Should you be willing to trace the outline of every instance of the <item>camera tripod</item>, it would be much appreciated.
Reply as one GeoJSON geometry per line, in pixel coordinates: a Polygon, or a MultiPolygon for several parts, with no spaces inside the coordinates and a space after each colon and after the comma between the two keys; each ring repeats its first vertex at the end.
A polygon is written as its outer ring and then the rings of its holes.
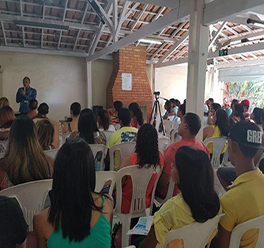
{"type": "Polygon", "coordinates": [[[165,132],[163,123],[163,119],[161,113],[159,102],[159,98],[160,92],[154,92],[155,97],[155,101],[152,109],[151,115],[149,121],[150,125],[153,118],[153,125],[156,129],[156,123],[157,115],[159,114],[161,122],[161,124],[160,122],[162,132],[165,137],[165,132]]]}

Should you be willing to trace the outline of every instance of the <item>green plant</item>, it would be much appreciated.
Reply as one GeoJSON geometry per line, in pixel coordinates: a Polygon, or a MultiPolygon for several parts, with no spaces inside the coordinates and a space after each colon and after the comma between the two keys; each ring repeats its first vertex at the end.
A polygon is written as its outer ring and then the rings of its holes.
{"type": "Polygon", "coordinates": [[[251,111],[256,107],[264,108],[264,82],[228,82],[226,83],[227,89],[228,90],[222,89],[227,94],[229,99],[236,99],[240,101],[244,99],[248,99],[251,103],[250,110],[251,111]]]}

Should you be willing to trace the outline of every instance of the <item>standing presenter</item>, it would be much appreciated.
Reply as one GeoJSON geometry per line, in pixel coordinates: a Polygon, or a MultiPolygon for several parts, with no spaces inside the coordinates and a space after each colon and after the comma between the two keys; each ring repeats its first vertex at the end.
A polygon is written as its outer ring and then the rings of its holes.
{"type": "Polygon", "coordinates": [[[29,77],[25,77],[23,80],[23,86],[25,87],[20,87],[17,92],[16,97],[16,102],[21,104],[20,105],[19,112],[22,114],[28,114],[29,112],[29,104],[30,100],[35,99],[36,99],[37,93],[36,89],[30,87],[30,79],[29,77]]]}

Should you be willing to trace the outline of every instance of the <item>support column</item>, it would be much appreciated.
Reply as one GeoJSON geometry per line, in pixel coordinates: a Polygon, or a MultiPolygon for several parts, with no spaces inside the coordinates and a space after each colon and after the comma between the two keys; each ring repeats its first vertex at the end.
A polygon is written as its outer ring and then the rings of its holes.
{"type": "Polygon", "coordinates": [[[92,109],[92,62],[86,61],[87,65],[87,107],[91,109],[92,109]]]}
{"type": "Polygon", "coordinates": [[[205,91],[206,71],[206,67],[208,51],[209,37],[209,27],[202,25],[203,20],[203,16],[204,0],[193,0],[191,4],[190,22],[189,35],[189,41],[188,64],[187,92],[187,112],[193,112],[199,115],[201,119],[202,127],[200,132],[197,138],[202,141],[203,120],[204,104],[205,91]]]}

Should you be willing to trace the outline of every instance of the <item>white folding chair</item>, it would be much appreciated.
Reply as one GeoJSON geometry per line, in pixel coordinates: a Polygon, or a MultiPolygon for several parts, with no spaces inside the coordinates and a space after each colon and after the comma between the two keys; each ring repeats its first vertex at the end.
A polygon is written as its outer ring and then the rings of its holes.
{"type": "Polygon", "coordinates": [[[172,230],[167,233],[165,240],[165,244],[163,245],[158,245],[155,247],[160,248],[166,248],[169,243],[174,240],[183,240],[184,244],[184,248],[200,248],[209,247],[210,245],[211,244],[207,244],[211,237],[214,231],[217,230],[218,224],[223,216],[225,215],[223,214],[222,214],[210,219],[203,223],[198,223],[196,222],[178,229],[172,230]]]}
{"type": "Polygon", "coordinates": [[[128,246],[129,241],[129,237],[127,233],[130,229],[131,218],[135,218],[143,216],[148,216],[152,211],[154,197],[157,184],[161,171],[160,165],[155,168],[151,167],[147,168],[139,168],[137,164],[133,166],[129,166],[121,169],[117,172],[117,178],[116,182],[117,190],[117,199],[116,206],[114,214],[118,216],[122,223],[122,247],[128,246]],[[122,178],[125,176],[131,176],[132,184],[132,194],[130,211],[128,214],[124,214],[121,212],[122,204],[122,178]],[[150,180],[153,174],[157,173],[158,175],[157,179],[153,187],[152,192],[152,196],[150,205],[148,209],[146,207],[145,201],[147,188],[150,180]]]}
{"type": "Polygon", "coordinates": [[[102,188],[103,189],[106,182],[111,181],[110,189],[108,194],[112,196],[112,194],[116,181],[116,176],[117,176],[115,171],[99,171],[101,172],[96,172],[96,184],[95,191],[97,192],[101,192],[102,188]]]}
{"type": "Polygon", "coordinates": [[[209,138],[204,141],[204,143],[207,147],[209,143],[210,144],[213,144],[213,153],[211,161],[211,163],[214,168],[218,168],[220,165],[220,158],[222,151],[224,147],[227,143],[227,138],[225,137],[212,137],[214,138],[209,138]]]}
{"type": "Polygon", "coordinates": [[[171,133],[170,140],[171,144],[177,142],[181,140],[182,138],[178,133],[178,129],[174,129],[171,133]]]}
{"type": "Polygon", "coordinates": [[[128,143],[123,143],[115,145],[114,146],[110,148],[109,152],[110,160],[110,171],[112,171],[114,170],[115,162],[115,158],[114,160],[115,154],[115,153],[119,153],[121,158],[121,162],[129,155],[133,154],[135,151],[135,147],[136,143],[134,142],[126,142],[128,143]]]}
{"type": "Polygon", "coordinates": [[[44,207],[45,201],[48,195],[49,190],[52,188],[52,179],[48,179],[46,180],[40,180],[22,184],[5,189],[1,191],[0,192],[0,196],[4,196],[12,198],[15,198],[18,202],[23,212],[25,220],[29,226],[29,231],[33,231],[33,218],[36,213],[44,209],[44,207]]]}
{"type": "Polygon", "coordinates": [[[60,150],[58,149],[50,149],[52,150],[48,150],[44,151],[45,154],[49,156],[55,160],[58,152],[60,150]]]}
{"type": "Polygon", "coordinates": [[[159,151],[163,154],[165,150],[170,144],[170,138],[166,137],[162,136],[164,137],[159,137],[158,139],[159,151]]]}
{"type": "Polygon", "coordinates": [[[104,161],[106,153],[106,149],[107,150],[105,145],[101,144],[89,144],[90,147],[93,153],[94,158],[96,158],[97,154],[101,152],[102,154],[102,156],[100,162],[100,171],[104,171],[105,167],[104,169],[104,161]]]}
{"type": "Polygon", "coordinates": [[[157,207],[160,207],[162,205],[168,200],[173,197],[174,190],[175,184],[175,183],[172,179],[172,177],[170,180],[168,189],[167,194],[165,198],[166,199],[162,199],[156,196],[155,197],[154,201],[157,207]]]}
{"type": "Polygon", "coordinates": [[[238,225],[234,228],[232,232],[230,241],[229,248],[239,248],[240,246],[240,242],[243,235],[246,232],[253,229],[257,229],[259,233],[258,234],[258,239],[255,248],[263,248],[264,246],[264,215],[262,216],[261,216],[243,223],[238,225]]]}
{"type": "Polygon", "coordinates": [[[170,134],[171,130],[175,129],[174,128],[175,122],[168,120],[163,120],[163,122],[165,129],[165,133],[166,137],[170,137],[170,134]]]}

